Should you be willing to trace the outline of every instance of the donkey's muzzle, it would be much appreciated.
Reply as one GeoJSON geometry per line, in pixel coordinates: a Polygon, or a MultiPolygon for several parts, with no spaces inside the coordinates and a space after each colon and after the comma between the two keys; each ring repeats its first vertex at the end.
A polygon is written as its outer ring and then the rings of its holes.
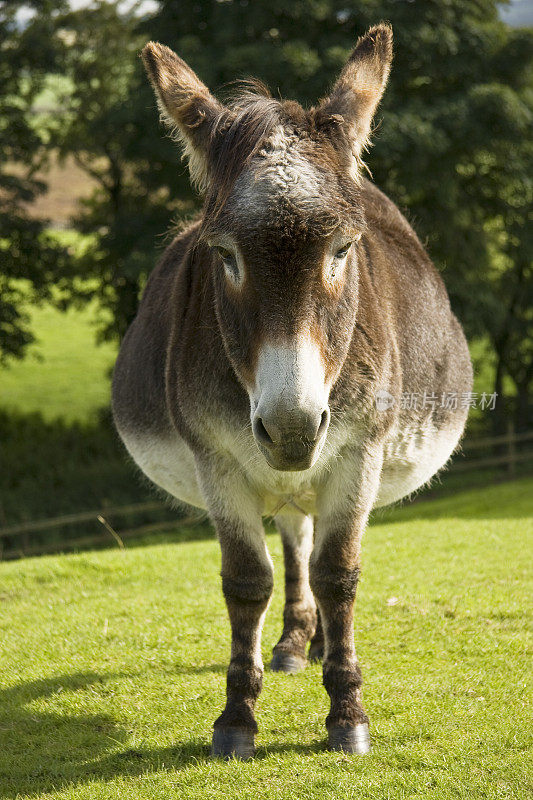
{"type": "Polygon", "coordinates": [[[293,408],[285,411],[278,409],[275,414],[267,415],[258,408],[253,418],[252,425],[253,434],[260,449],[270,466],[279,470],[294,471],[307,469],[316,461],[324,443],[330,419],[329,407],[317,412],[305,411],[293,408]]]}

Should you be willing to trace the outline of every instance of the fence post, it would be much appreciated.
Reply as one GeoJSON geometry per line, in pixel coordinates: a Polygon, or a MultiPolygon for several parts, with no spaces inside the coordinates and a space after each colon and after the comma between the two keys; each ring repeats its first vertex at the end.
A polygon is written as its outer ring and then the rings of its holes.
{"type": "Polygon", "coordinates": [[[516,440],[513,422],[512,420],[509,420],[507,424],[508,444],[508,453],[509,457],[508,468],[509,475],[514,476],[516,471],[516,440]]]}

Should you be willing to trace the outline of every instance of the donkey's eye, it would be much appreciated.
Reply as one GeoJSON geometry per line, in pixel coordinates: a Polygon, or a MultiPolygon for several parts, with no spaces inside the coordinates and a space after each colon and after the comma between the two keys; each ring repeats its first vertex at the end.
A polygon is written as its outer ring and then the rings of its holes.
{"type": "Polygon", "coordinates": [[[222,247],[217,247],[216,249],[218,253],[222,259],[224,263],[233,261],[235,260],[233,254],[228,250],[222,247]]]}
{"type": "Polygon", "coordinates": [[[238,283],[240,280],[240,274],[235,255],[225,248],[221,247],[217,247],[216,249],[221,258],[228,277],[234,282],[238,283]]]}
{"type": "Polygon", "coordinates": [[[338,260],[341,260],[346,257],[352,245],[352,242],[349,242],[336,252],[334,258],[338,260]]]}

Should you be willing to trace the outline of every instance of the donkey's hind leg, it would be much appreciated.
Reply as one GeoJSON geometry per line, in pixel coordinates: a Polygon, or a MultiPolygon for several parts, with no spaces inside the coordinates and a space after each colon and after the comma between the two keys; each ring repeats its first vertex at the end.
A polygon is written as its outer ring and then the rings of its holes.
{"type": "Polygon", "coordinates": [[[274,648],[271,669],[293,674],[302,669],[306,662],[306,647],[316,628],[316,605],[309,583],[309,559],[313,544],[313,517],[290,513],[276,515],[275,521],[282,538],[285,564],[285,590],[284,623],[282,635],[274,648]]]}

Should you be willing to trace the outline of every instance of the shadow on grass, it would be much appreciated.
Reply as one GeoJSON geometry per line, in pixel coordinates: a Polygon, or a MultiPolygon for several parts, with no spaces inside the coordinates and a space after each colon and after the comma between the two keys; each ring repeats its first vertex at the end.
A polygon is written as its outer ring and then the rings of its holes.
{"type": "MultiPolygon", "coordinates": [[[[47,792],[60,789],[64,786],[81,784],[97,778],[109,779],[117,775],[139,775],[147,771],[182,768],[193,761],[207,757],[209,753],[207,743],[197,738],[166,748],[136,750],[129,748],[117,753],[108,752],[128,740],[128,732],[112,716],[101,714],[68,714],[38,711],[35,707],[41,700],[63,692],[84,691],[98,684],[103,684],[117,675],[102,676],[94,673],[78,673],[32,682],[28,682],[0,691],[0,798],[13,798],[23,795],[38,797],[47,792]]],[[[219,669],[219,665],[214,665],[211,670],[219,669]]]]}
{"type": "Polygon", "coordinates": [[[41,700],[66,691],[79,691],[103,682],[113,676],[103,677],[94,673],[77,673],[17,685],[0,691],[0,798],[11,798],[22,794],[39,795],[56,787],[79,779],[85,769],[82,762],[97,755],[102,755],[116,742],[126,741],[127,733],[110,716],[99,714],[66,714],[40,711],[33,706],[41,700]]]}
{"type": "MultiPolygon", "coordinates": [[[[114,674],[102,675],[89,672],[62,676],[25,683],[0,691],[0,799],[11,800],[19,796],[39,797],[48,792],[59,791],[64,787],[80,785],[96,780],[110,780],[117,776],[133,777],[156,771],[176,771],[198,762],[210,758],[210,741],[196,736],[169,747],[153,748],[125,748],[129,733],[116,719],[104,714],[67,714],[38,710],[39,701],[64,692],[83,692],[118,676],[114,674]],[[117,745],[123,745],[125,749],[116,752],[117,745]]],[[[274,753],[318,753],[324,749],[324,742],[318,742],[312,746],[290,743],[257,748],[256,759],[263,759],[274,753]]],[[[226,665],[215,664],[197,668],[183,665],[177,669],[183,673],[226,671],[226,665]]],[[[74,698],[73,709],[78,706],[74,698]]]]}

